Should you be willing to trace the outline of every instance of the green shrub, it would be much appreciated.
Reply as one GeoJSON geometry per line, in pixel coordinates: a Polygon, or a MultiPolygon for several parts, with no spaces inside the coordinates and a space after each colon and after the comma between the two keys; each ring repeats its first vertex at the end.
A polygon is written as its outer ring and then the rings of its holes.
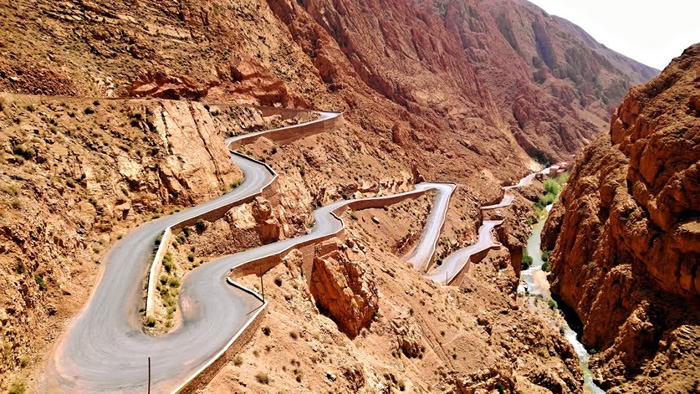
{"type": "Polygon", "coordinates": [[[180,282],[178,279],[174,278],[170,278],[168,281],[168,285],[173,288],[177,288],[180,286],[180,282]]]}
{"type": "Polygon", "coordinates": [[[547,302],[550,309],[554,310],[558,308],[558,306],[557,302],[552,299],[548,299],[547,302]]]}
{"type": "Polygon", "coordinates": [[[558,182],[556,180],[552,179],[546,179],[544,183],[544,188],[546,193],[549,194],[558,195],[560,191],[560,186],[558,182]]]}
{"type": "Polygon", "coordinates": [[[205,221],[202,219],[198,219],[196,223],[195,227],[198,232],[202,232],[206,229],[207,225],[205,221]]]}
{"type": "Polygon", "coordinates": [[[542,252],[541,250],[541,257],[544,262],[548,261],[549,253],[551,253],[547,250],[543,250],[542,252]]]}
{"type": "Polygon", "coordinates": [[[306,223],[306,227],[309,229],[313,228],[316,223],[316,219],[312,217],[306,223]]]}
{"type": "Polygon", "coordinates": [[[172,255],[170,252],[166,253],[163,259],[163,265],[167,273],[171,273],[174,269],[174,264],[172,260],[172,255]]]}
{"type": "Polygon", "coordinates": [[[40,291],[43,291],[47,289],[43,276],[40,274],[35,274],[34,277],[35,281],[39,287],[40,291]]]}
{"type": "Polygon", "coordinates": [[[14,382],[10,387],[8,393],[11,394],[24,394],[26,391],[26,386],[24,382],[14,382]]]}
{"type": "Polygon", "coordinates": [[[551,268],[551,265],[549,261],[545,261],[542,266],[542,270],[546,272],[550,272],[551,268]]]}
{"type": "Polygon", "coordinates": [[[523,253],[521,265],[521,270],[525,270],[529,269],[532,264],[533,260],[531,256],[528,253],[527,248],[523,248],[523,253]]]}
{"type": "Polygon", "coordinates": [[[156,323],[156,322],[155,318],[151,317],[149,317],[145,319],[144,324],[145,326],[150,327],[155,327],[156,323]]]}

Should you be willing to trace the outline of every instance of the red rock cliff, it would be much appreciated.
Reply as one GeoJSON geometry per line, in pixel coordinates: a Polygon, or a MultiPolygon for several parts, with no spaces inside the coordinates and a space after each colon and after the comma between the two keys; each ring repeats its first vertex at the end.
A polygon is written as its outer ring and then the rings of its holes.
{"type": "Polygon", "coordinates": [[[553,291],[574,309],[584,325],[583,343],[603,351],[593,362],[605,388],[618,386],[616,390],[635,390],[640,387],[664,391],[697,391],[700,354],[697,344],[700,334],[699,303],[700,279],[698,272],[700,259],[700,44],[689,48],[655,79],[647,84],[631,90],[613,115],[610,134],[600,137],[580,155],[570,180],[555,211],[565,210],[564,215],[553,215],[542,238],[554,239],[559,233],[551,260],[553,264],[553,291]]]}

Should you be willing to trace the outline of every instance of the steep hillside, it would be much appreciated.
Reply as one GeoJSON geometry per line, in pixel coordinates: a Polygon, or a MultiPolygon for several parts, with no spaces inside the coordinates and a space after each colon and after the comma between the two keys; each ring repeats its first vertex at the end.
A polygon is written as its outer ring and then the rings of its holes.
{"type": "Polygon", "coordinates": [[[627,57],[605,46],[597,41],[579,26],[563,18],[556,16],[551,16],[570,33],[579,39],[592,49],[593,49],[608,60],[617,68],[629,76],[634,83],[643,83],[653,78],[661,72],[654,68],[645,65],[627,57]]]}
{"type": "MultiPolygon", "coordinates": [[[[612,53],[602,51],[594,40],[582,40],[582,34],[573,34],[569,26],[525,0],[482,1],[477,0],[418,1],[444,20],[445,27],[457,36],[477,74],[496,101],[515,138],[528,154],[542,162],[565,157],[575,152],[593,138],[609,120],[609,115],[632,84],[645,81],[629,64],[639,64],[621,56],[613,58],[612,53]]],[[[651,77],[653,72],[640,65],[651,77]]]]}
{"type": "MultiPolygon", "coordinates": [[[[507,2],[452,1],[448,8],[400,0],[378,2],[321,0],[170,0],[150,2],[136,0],[0,1],[0,153],[0,269],[0,322],[3,329],[0,388],[8,387],[16,378],[34,388],[55,340],[86,301],[101,272],[98,261],[121,236],[139,224],[217,196],[240,182],[241,171],[229,162],[223,137],[280,125],[281,120],[235,103],[344,111],[345,124],[335,130],[282,146],[263,139],[245,149],[280,172],[276,201],[257,204],[274,212],[270,218],[254,217],[252,207],[231,211],[211,228],[220,230],[201,242],[240,233],[251,235],[238,244],[219,248],[197,245],[198,261],[306,232],[313,207],[353,196],[379,195],[407,190],[423,179],[458,183],[437,251],[438,258],[474,242],[481,219],[480,204],[501,199],[501,185],[511,183],[542,162],[570,156],[602,129],[610,108],[635,77],[624,74],[531,5],[507,2]],[[277,225],[270,234],[252,236],[257,226],[277,225]]],[[[420,221],[394,224],[400,240],[355,228],[357,237],[367,241],[369,270],[382,272],[381,296],[399,300],[380,307],[392,319],[376,316],[378,331],[355,341],[370,356],[398,370],[411,361],[392,356],[375,344],[397,339],[391,322],[414,301],[424,307],[433,298],[451,300],[434,327],[445,332],[425,335],[433,353],[425,357],[433,376],[430,380],[414,369],[410,378],[419,384],[466,388],[501,386],[576,391],[580,373],[569,347],[550,327],[513,300],[515,275],[508,252],[501,249],[467,275],[461,291],[429,286],[412,270],[416,298],[388,280],[398,277],[385,266],[402,265],[400,243],[414,240],[420,221]],[[448,335],[449,329],[477,320],[478,343],[465,334],[448,335]],[[458,357],[455,349],[485,355],[479,360],[458,357]],[[503,356],[513,361],[514,368],[499,368],[503,356]]],[[[529,203],[520,196],[500,233],[513,251],[520,250],[526,238],[529,203]]],[[[331,341],[348,341],[310,302],[299,307],[308,314],[316,352],[331,341]]],[[[399,383],[380,367],[362,372],[372,387],[399,383]]],[[[339,366],[343,358],[332,360],[311,357],[299,362],[309,370],[339,366]]],[[[253,380],[228,366],[226,389],[237,389],[253,380]]],[[[279,304],[270,324],[283,324],[296,308],[279,304]]],[[[358,377],[352,373],[339,379],[350,385],[358,377]]],[[[305,288],[295,288],[290,297],[303,297],[305,288]]],[[[179,260],[193,264],[187,251],[179,260]]],[[[295,376],[283,378],[295,388],[295,376]]]]}
{"type": "Polygon", "coordinates": [[[583,324],[583,342],[601,353],[594,361],[598,377],[606,388],[616,387],[615,392],[635,391],[643,387],[652,391],[689,392],[698,391],[700,322],[698,269],[700,265],[700,102],[698,78],[700,70],[700,44],[689,48],[652,81],[631,91],[614,114],[610,133],[599,138],[578,157],[576,167],[543,233],[544,243],[555,248],[550,256],[554,281],[552,289],[567,304],[571,306],[583,324]]]}

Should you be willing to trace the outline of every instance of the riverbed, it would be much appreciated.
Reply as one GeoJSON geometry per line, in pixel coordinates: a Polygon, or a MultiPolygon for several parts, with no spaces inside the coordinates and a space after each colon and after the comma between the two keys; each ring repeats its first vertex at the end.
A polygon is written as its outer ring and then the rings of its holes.
{"type": "MultiPolygon", "coordinates": [[[[532,234],[528,240],[526,248],[528,253],[532,258],[532,264],[528,269],[521,272],[521,280],[517,291],[521,294],[528,294],[540,297],[546,300],[551,300],[550,288],[546,272],[542,271],[543,261],[541,257],[541,242],[540,238],[543,227],[552,205],[547,205],[545,211],[545,215],[534,225],[532,234]]],[[[599,394],[606,393],[593,382],[592,374],[588,365],[588,353],[585,347],[578,339],[578,335],[563,318],[563,323],[559,328],[563,329],[563,334],[567,340],[573,347],[578,357],[580,366],[583,372],[584,378],[584,391],[590,393],[599,394]]]]}

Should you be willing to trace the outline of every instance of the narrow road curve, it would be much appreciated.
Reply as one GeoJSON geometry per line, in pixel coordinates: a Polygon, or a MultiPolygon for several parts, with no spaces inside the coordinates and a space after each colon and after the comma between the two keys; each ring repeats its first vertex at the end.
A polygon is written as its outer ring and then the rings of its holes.
{"type": "MultiPolygon", "coordinates": [[[[457,277],[467,265],[472,256],[483,252],[491,248],[501,246],[494,236],[493,229],[504,222],[501,220],[484,220],[478,231],[478,238],[476,243],[460,249],[454,252],[442,261],[441,265],[432,270],[426,277],[436,282],[448,285],[457,277]]],[[[529,174],[521,179],[517,184],[503,187],[504,195],[501,201],[497,204],[480,207],[483,210],[488,210],[509,207],[515,199],[515,195],[509,192],[510,190],[530,185],[538,174],[549,174],[549,168],[546,168],[538,172],[529,174]]],[[[436,200],[431,217],[435,212],[435,208],[441,209],[436,200]]],[[[436,242],[439,235],[439,231],[436,237],[436,242]]],[[[442,216],[444,221],[444,213],[442,216]]]]}
{"type": "MultiPolygon", "coordinates": [[[[153,392],[179,391],[186,382],[196,377],[227,348],[261,309],[261,300],[249,291],[231,284],[226,275],[234,268],[263,257],[289,250],[301,243],[340,232],[344,225],[335,212],[360,201],[380,204],[395,197],[421,193],[431,189],[437,189],[436,206],[440,206],[439,215],[430,219],[425,233],[414,252],[418,256],[432,256],[454,185],[422,183],[415,186],[415,190],[390,196],[337,202],[314,210],[315,225],[309,234],[252,249],[218,259],[193,270],[184,278],[178,303],[182,318],[182,326],[167,335],[156,337],[144,334],[141,314],[138,310],[142,302],[143,280],[148,270],[156,238],[167,228],[217,209],[257,195],[274,181],[276,174],[262,164],[237,153],[230,156],[243,172],[246,178],[238,188],[216,199],[140,226],[114,245],[105,258],[103,275],[86,306],[74,320],[61,340],[49,362],[46,387],[49,392],[145,392],[148,384],[147,359],[151,357],[153,392]]],[[[314,122],[330,121],[341,114],[324,112],[314,122]]],[[[310,122],[273,130],[279,132],[307,126],[310,122]]],[[[228,139],[227,145],[235,144],[237,140],[252,137],[244,135],[228,139]]],[[[261,136],[272,131],[255,133],[261,136]]]]}
{"type": "MultiPolygon", "coordinates": [[[[266,256],[275,255],[293,248],[299,244],[341,232],[345,223],[336,215],[346,207],[361,202],[366,206],[392,203],[396,197],[422,193],[432,189],[436,190],[435,201],[422,235],[416,247],[407,258],[417,269],[424,270],[435,252],[435,247],[444,222],[454,184],[424,183],[416,185],[413,191],[387,196],[337,202],[320,208],[313,212],[316,223],[309,234],[248,250],[207,263],[192,271],[184,278],[178,304],[183,319],[180,327],[167,335],[156,337],[144,334],[139,308],[142,302],[143,280],[148,270],[156,238],[167,228],[209,212],[238,202],[259,194],[278,177],[269,167],[239,154],[232,154],[231,158],[245,174],[244,182],[236,189],[220,197],[170,216],[144,224],[116,243],[105,258],[103,275],[86,306],[74,320],[57,346],[48,366],[46,388],[49,392],[145,392],[148,384],[147,359],[151,357],[153,392],[180,391],[185,383],[195,378],[227,349],[264,306],[255,294],[230,282],[227,278],[230,270],[266,256]]],[[[491,231],[498,222],[486,221],[479,232],[479,240],[476,244],[458,251],[446,259],[442,266],[427,277],[436,281],[449,283],[466,264],[471,255],[495,244],[491,231]]],[[[342,114],[321,111],[318,118],[310,122],[226,139],[227,147],[238,141],[258,136],[280,137],[286,140],[294,138],[294,130],[334,120],[342,114]]]]}

